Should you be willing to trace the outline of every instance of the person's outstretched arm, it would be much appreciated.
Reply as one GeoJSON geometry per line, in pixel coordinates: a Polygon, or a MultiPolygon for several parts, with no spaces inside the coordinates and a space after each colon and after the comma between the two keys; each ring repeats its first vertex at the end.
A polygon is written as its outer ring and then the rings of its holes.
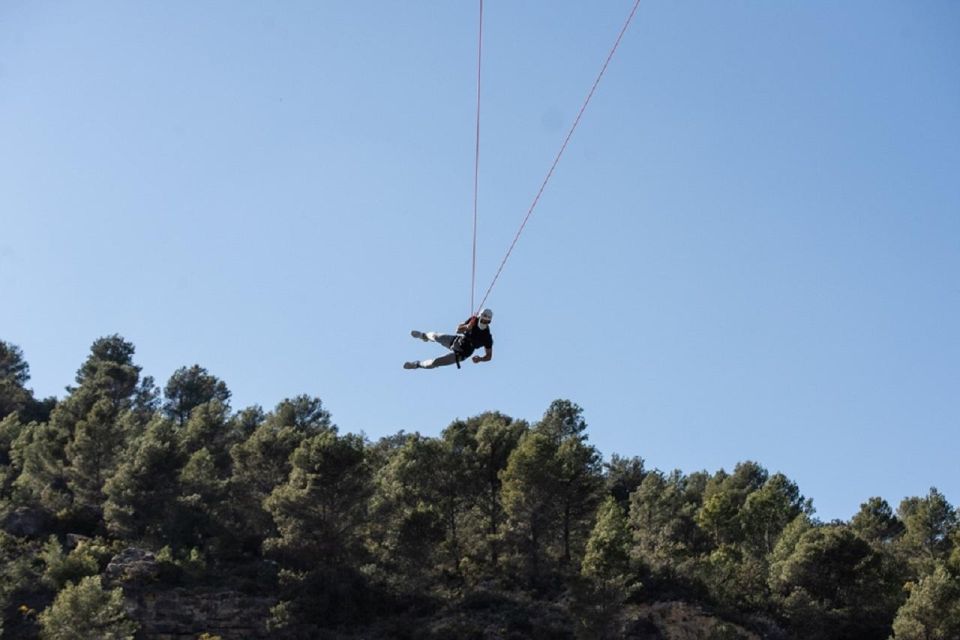
{"type": "Polygon", "coordinates": [[[475,363],[484,362],[489,362],[492,358],[492,347],[485,347],[485,352],[484,356],[473,356],[471,360],[475,363]]]}

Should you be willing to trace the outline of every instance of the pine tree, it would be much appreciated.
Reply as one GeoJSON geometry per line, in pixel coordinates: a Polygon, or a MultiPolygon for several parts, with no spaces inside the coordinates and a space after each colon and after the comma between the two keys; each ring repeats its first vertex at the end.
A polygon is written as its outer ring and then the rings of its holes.
{"type": "Polygon", "coordinates": [[[601,456],[595,447],[587,445],[578,438],[573,437],[563,440],[556,452],[557,488],[561,511],[562,545],[561,562],[566,565],[574,564],[580,560],[599,497],[602,481],[601,456]]]}
{"type": "Polygon", "coordinates": [[[507,544],[514,552],[514,558],[519,564],[523,576],[528,583],[537,584],[542,583],[551,560],[548,553],[559,538],[561,511],[557,501],[556,443],[552,438],[541,433],[531,431],[524,435],[510,457],[506,468],[502,474],[502,492],[504,509],[507,518],[504,532],[507,544]]]}
{"type": "Polygon", "coordinates": [[[677,470],[665,475],[659,469],[646,474],[638,489],[630,497],[629,521],[633,532],[633,554],[642,564],[656,572],[671,574],[682,561],[695,553],[701,545],[702,534],[696,523],[696,515],[703,497],[703,484],[698,476],[687,477],[677,470]]]}
{"type": "Polygon", "coordinates": [[[608,496],[599,508],[595,524],[586,545],[586,550],[581,568],[581,575],[587,581],[586,594],[580,597],[581,623],[586,636],[592,638],[609,638],[624,637],[619,628],[619,614],[630,595],[640,587],[640,582],[631,570],[629,553],[631,537],[625,512],[614,496],[608,496]]]}
{"type": "Polygon", "coordinates": [[[181,544],[180,540],[170,540],[170,533],[177,528],[172,518],[179,489],[177,479],[185,460],[178,446],[175,426],[168,420],[157,416],[150,424],[131,452],[118,467],[116,472],[105,484],[104,490],[107,500],[104,510],[104,515],[108,529],[119,537],[130,540],[149,538],[161,544],[181,544]]]}
{"type": "Polygon", "coordinates": [[[744,540],[744,530],[741,511],[749,495],[761,489],[768,480],[768,472],[760,464],[750,461],[738,463],[732,474],[728,475],[722,471],[715,475],[707,485],[703,505],[697,516],[699,526],[710,536],[715,547],[723,545],[740,545],[744,540]]]}
{"type": "Polygon", "coordinates": [[[78,584],[68,584],[57,596],[52,605],[40,614],[39,619],[41,627],[40,640],[89,640],[95,638],[102,640],[132,640],[140,625],[128,618],[123,606],[123,591],[119,587],[109,591],[102,588],[100,576],[84,577],[78,584]]]}
{"type": "Polygon", "coordinates": [[[914,497],[903,500],[898,508],[898,516],[906,528],[898,543],[914,569],[914,575],[919,577],[932,572],[935,566],[947,560],[951,550],[951,535],[957,530],[958,524],[957,512],[936,488],[931,488],[927,496],[922,498],[914,497]]]}
{"type": "Polygon", "coordinates": [[[908,600],[900,607],[893,623],[893,640],[944,640],[960,638],[960,579],[951,575],[943,566],[938,566],[933,573],[921,579],[918,583],[910,584],[908,600]]]}
{"type": "MultiPolygon", "coordinates": [[[[816,636],[824,640],[851,638],[885,640],[899,603],[900,585],[899,576],[889,574],[883,555],[843,524],[810,528],[802,534],[788,557],[772,565],[770,586],[787,617],[797,628],[816,622],[816,636]]],[[[795,532],[792,528],[788,535],[793,536],[795,532]]]]}
{"type": "Polygon", "coordinates": [[[479,417],[480,422],[476,432],[474,479],[470,481],[477,487],[475,507],[484,530],[482,538],[486,552],[486,561],[492,569],[499,563],[499,542],[501,530],[506,517],[502,500],[502,472],[506,469],[510,456],[529,427],[525,421],[517,421],[498,413],[487,413],[479,417]]]}
{"type": "Polygon", "coordinates": [[[553,474],[552,483],[560,515],[560,541],[559,558],[562,565],[571,565],[579,561],[599,498],[602,481],[602,470],[601,457],[596,448],[587,444],[586,427],[582,408],[568,400],[559,399],[552,402],[542,418],[534,427],[535,432],[548,438],[555,448],[553,464],[547,468],[553,474]]]}
{"type": "Polygon", "coordinates": [[[622,508],[629,510],[630,496],[641,484],[647,473],[644,467],[644,460],[639,457],[626,458],[613,453],[609,462],[605,463],[605,471],[604,482],[607,493],[615,498],[622,508]]]}
{"type": "Polygon", "coordinates": [[[64,513],[70,508],[71,499],[68,491],[65,452],[69,437],[66,431],[52,424],[32,424],[21,430],[11,448],[12,464],[21,472],[13,484],[13,491],[16,501],[22,504],[29,504],[42,507],[53,514],[64,513]]]}
{"type": "Polygon", "coordinates": [[[12,496],[13,483],[20,474],[20,469],[13,459],[13,446],[23,430],[28,427],[19,422],[18,416],[12,414],[0,419],[0,499],[6,500],[12,496]]]}
{"type": "Polygon", "coordinates": [[[338,436],[331,432],[323,432],[304,440],[291,457],[292,470],[289,479],[274,490],[264,504],[276,523],[278,535],[266,541],[265,548],[283,561],[286,565],[300,570],[309,569],[319,564],[328,565],[351,562],[362,553],[362,527],[367,521],[367,501],[372,490],[370,471],[365,459],[364,442],[355,435],[338,436]]]}
{"type": "Polygon", "coordinates": [[[339,436],[328,430],[304,440],[291,457],[292,469],[288,480],[276,488],[264,503],[276,523],[277,535],[265,541],[263,549],[280,563],[283,590],[279,609],[301,619],[328,623],[354,619],[364,611],[365,583],[358,570],[367,559],[364,536],[368,522],[368,502],[373,486],[363,440],[355,435],[339,436]]]}
{"type": "Polygon", "coordinates": [[[756,557],[764,558],[772,551],[783,528],[802,512],[812,512],[812,504],[800,495],[797,485],[788,479],[783,474],[777,473],[770,477],[761,488],[749,494],[744,502],[740,518],[744,536],[744,550],[756,557]]]}
{"type": "Polygon", "coordinates": [[[68,485],[73,494],[75,506],[100,512],[104,500],[103,487],[107,479],[116,468],[118,457],[126,443],[126,435],[122,427],[116,419],[112,404],[105,398],[95,404],[86,415],[76,425],[72,439],[67,446],[65,452],[68,465],[67,474],[69,479],[68,485]]]}
{"type": "Polygon", "coordinates": [[[290,456],[306,439],[321,433],[336,433],[336,429],[319,399],[300,396],[294,399],[284,399],[273,411],[262,419],[258,410],[245,412],[246,426],[237,429],[246,429],[256,425],[249,437],[231,447],[232,471],[229,483],[232,528],[243,534],[244,544],[247,548],[258,549],[262,540],[275,532],[274,522],[263,506],[264,501],[276,487],[286,482],[291,471],[290,456]]]}
{"type": "Polygon", "coordinates": [[[604,588],[611,587],[624,588],[630,577],[630,554],[631,536],[625,513],[613,496],[608,496],[598,510],[596,523],[587,542],[581,573],[604,588]]]}
{"type": "Polygon", "coordinates": [[[225,383],[209,373],[206,369],[196,364],[191,367],[182,367],[173,373],[164,390],[166,400],[163,405],[163,409],[167,416],[181,426],[187,422],[193,409],[211,401],[216,401],[227,408],[231,394],[225,383]]]}
{"type": "Polygon", "coordinates": [[[218,400],[213,400],[194,407],[189,418],[179,431],[180,444],[184,452],[189,455],[205,448],[214,458],[217,468],[225,472],[230,468],[230,448],[243,440],[241,432],[237,430],[229,415],[229,407],[218,400]]]}
{"type": "Polygon", "coordinates": [[[407,436],[404,444],[395,450],[377,475],[376,490],[372,503],[375,515],[375,524],[372,531],[381,564],[389,573],[397,573],[410,583],[411,587],[424,588],[437,577],[438,572],[459,572],[460,558],[459,522],[465,505],[464,491],[466,487],[457,473],[457,463],[447,442],[413,433],[407,436]]]}
{"type": "Polygon", "coordinates": [[[30,378],[29,367],[28,363],[24,360],[22,350],[17,346],[0,340],[0,420],[15,412],[19,413],[22,420],[28,422],[38,418],[36,409],[38,404],[34,399],[32,392],[24,387],[30,378]]]}
{"type": "Polygon", "coordinates": [[[872,497],[866,502],[861,504],[860,509],[851,520],[850,525],[855,532],[866,540],[876,545],[886,545],[891,543],[901,535],[905,528],[903,524],[893,512],[891,507],[887,501],[879,497],[872,497]]]}
{"type": "Polygon", "coordinates": [[[219,552],[233,545],[241,532],[233,532],[228,525],[229,519],[228,511],[230,507],[227,497],[227,480],[221,477],[213,455],[204,447],[190,455],[179,474],[178,480],[179,494],[176,499],[175,515],[180,528],[176,535],[192,547],[203,547],[213,551],[219,552]]]}

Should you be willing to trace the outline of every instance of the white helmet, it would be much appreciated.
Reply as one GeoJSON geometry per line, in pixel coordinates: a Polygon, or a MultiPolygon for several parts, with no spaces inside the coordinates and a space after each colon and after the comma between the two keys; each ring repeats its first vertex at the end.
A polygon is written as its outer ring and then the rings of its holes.
{"type": "Polygon", "coordinates": [[[485,329],[489,324],[493,317],[493,313],[491,309],[485,307],[480,313],[478,319],[478,324],[481,328],[485,329]]]}

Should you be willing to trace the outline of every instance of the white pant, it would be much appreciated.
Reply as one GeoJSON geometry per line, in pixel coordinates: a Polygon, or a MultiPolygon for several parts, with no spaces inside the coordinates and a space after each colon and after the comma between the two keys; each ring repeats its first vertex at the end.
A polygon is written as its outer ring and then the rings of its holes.
{"type": "Polygon", "coordinates": [[[428,332],[424,334],[428,340],[436,342],[451,350],[451,353],[429,360],[420,361],[420,368],[430,369],[455,364],[457,360],[457,356],[452,351],[455,342],[460,336],[456,334],[441,334],[433,332],[428,332]]]}

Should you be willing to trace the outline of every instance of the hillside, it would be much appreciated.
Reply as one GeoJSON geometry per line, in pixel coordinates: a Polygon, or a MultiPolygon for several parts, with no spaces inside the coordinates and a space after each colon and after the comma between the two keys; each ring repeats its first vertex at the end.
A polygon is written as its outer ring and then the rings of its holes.
{"type": "Polygon", "coordinates": [[[0,595],[4,638],[246,638],[415,639],[630,638],[655,640],[960,638],[960,531],[957,511],[938,490],[903,500],[895,509],[882,498],[871,498],[850,521],[821,522],[796,483],[752,460],[727,472],[648,470],[642,459],[603,454],[590,444],[583,410],[570,400],[555,400],[535,423],[491,411],[447,425],[435,436],[403,432],[374,441],[338,429],[319,397],[293,396],[268,411],[256,406],[235,410],[226,384],[198,365],[180,368],[161,388],[136,365],[134,345],[115,334],[95,341],[64,398],[37,399],[29,388],[29,365],[18,346],[0,341],[0,595]]]}

